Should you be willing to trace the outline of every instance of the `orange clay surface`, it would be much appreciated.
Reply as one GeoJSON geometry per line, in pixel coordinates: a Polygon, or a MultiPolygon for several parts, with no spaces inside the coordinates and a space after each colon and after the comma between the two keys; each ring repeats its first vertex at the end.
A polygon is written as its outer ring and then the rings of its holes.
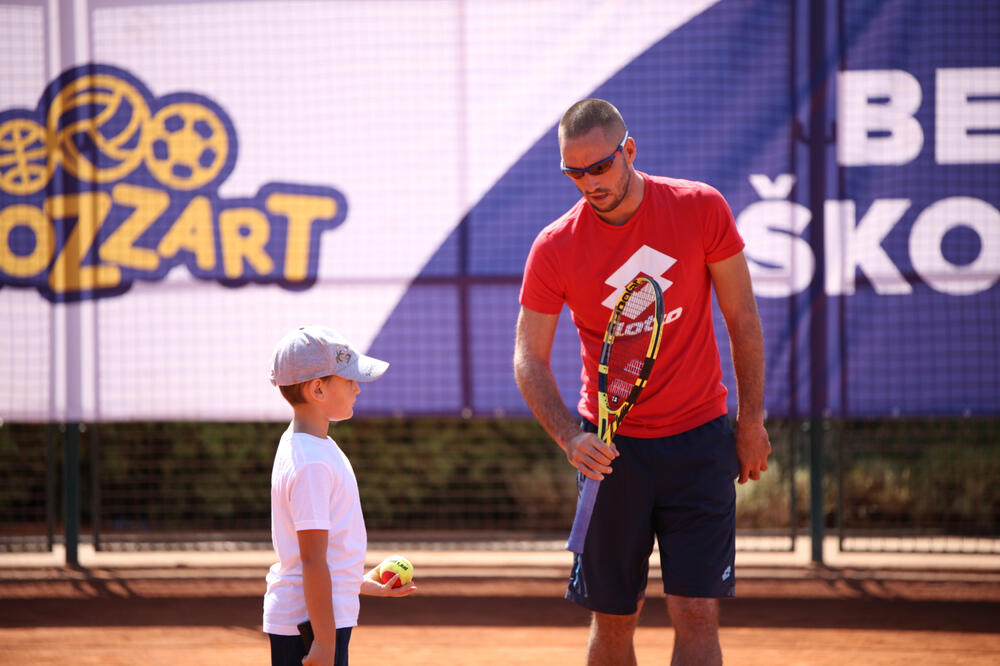
{"type": "MultiPolygon", "coordinates": [[[[268,642],[260,628],[265,569],[36,568],[3,570],[0,580],[0,664],[200,664],[204,665],[269,664],[268,642]]],[[[894,574],[881,578],[877,571],[789,568],[760,571],[737,582],[737,597],[721,602],[721,641],[726,662],[744,666],[769,665],[1000,664],[1000,583],[997,574],[894,574]]],[[[360,621],[351,641],[351,665],[533,664],[552,666],[584,663],[588,613],[562,598],[565,572],[546,570],[498,571],[496,577],[438,573],[417,579],[418,593],[403,599],[363,597],[360,621]]],[[[636,638],[639,664],[668,664],[673,638],[658,579],[652,578],[636,638]]]]}

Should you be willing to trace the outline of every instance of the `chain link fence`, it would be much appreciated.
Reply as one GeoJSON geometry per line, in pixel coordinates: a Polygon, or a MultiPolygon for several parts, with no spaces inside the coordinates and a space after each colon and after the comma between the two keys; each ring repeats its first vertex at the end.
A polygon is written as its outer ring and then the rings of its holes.
{"type": "MultiPolygon", "coordinates": [[[[474,534],[489,541],[515,533],[541,539],[565,538],[575,510],[575,477],[562,452],[534,421],[514,419],[408,418],[365,418],[336,425],[331,433],[350,458],[358,479],[367,526],[373,535],[474,534]]],[[[81,539],[105,550],[212,548],[223,542],[243,548],[269,547],[269,481],[273,453],[286,423],[120,423],[83,426],[80,436],[81,539]]],[[[838,531],[843,550],[914,550],[932,552],[1000,552],[1000,421],[960,419],[956,420],[825,421],[824,490],[824,528],[838,531]]],[[[63,434],[58,426],[9,424],[0,427],[0,465],[5,470],[0,492],[0,550],[46,550],[61,539],[63,515],[63,434]]],[[[737,525],[741,535],[769,536],[766,540],[740,540],[740,549],[792,550],[795,536],[809,528],[809,422],[771,419],[768,424],[774,451],[763,480],[738,486],[737,525]]]]}

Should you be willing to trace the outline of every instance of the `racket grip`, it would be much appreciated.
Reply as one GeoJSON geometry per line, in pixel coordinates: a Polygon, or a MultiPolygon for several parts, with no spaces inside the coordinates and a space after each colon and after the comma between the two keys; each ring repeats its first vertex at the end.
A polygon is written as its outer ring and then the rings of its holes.
{"type": "Polygon", "coordinates": [[[299,631],[305,647],[306,653],[308,653],[314,640],[314,635],[310,620],[305,620],[307,621],[298,624],[297,627],[299,631]]]}
{"type": "Polygon", "coordinates": [[[582,490],[578,499],[577,508],[569,538],[565,547],[568,551],[579,554],[583,552],[584,545],[599,487],[599,482],[584,476],[582,490]]]}

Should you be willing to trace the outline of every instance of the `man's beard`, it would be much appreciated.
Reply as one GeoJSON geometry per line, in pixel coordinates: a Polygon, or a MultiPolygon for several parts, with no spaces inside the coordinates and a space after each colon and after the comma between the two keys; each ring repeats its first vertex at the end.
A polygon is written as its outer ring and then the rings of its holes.
{"type": "MultiPolygon", "coordinates": [[[[623,202],[627,195],[630,187],[631,178],[631,174],[626,170],[624,181],[620,186],[621,195],[613,199],[605,205],[600,207],[591,201],[590,203],[594,210],[600,213],[608,213],[614,211],[623,202]]],[[[608,193],[614,194],[613,189],[608,193]]]]}

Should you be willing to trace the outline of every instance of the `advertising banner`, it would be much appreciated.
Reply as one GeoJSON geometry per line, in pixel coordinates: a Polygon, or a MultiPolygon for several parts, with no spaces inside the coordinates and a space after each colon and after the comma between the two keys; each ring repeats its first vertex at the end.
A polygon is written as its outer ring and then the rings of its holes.
{"type": "MultiPolygon", "coordinates": [[[[307,323],[333,326],[367,352],[392,363],[384,379],[363,387],[358,414],[528,415],[511,367],[521,273],[535,234],[576,202],[578,190],[560,173],[556,126],[566,107],[587,96],[608,99],[620,109],[638,148],[636,167],[645,173],[709,182],[727,198],[744,239],[765,333],[769,416],[996,415],[1000,405],[1000,8],[971,0],[943,4],[900,0],[830,3],[826,18],[827,67],[819,78],[809,68],[805,2],[492,2],[460,1],[135,3],[77,2],[75,15],[59,14],[65,3],[0,3],[0,418],[7,421],[281,420],[289,409],[267,379],[272,346],[288,330],[307,323]],[[824,135],[822,202],[806,186],[817,165],[815,131],[824,135]],[[823,90],[828,126],[809,127],[809,106],[823,90]],[[816,354],[815,327],[823,327],[825,346],[816,354]]],[[[565,311],[553,347],[553,365],[565,403],[574,405],[579,391],[579,339],[565,311]]],[[[716,331],[733,409],[735,390],[724,324],[716,312],[716,331]]]]}

